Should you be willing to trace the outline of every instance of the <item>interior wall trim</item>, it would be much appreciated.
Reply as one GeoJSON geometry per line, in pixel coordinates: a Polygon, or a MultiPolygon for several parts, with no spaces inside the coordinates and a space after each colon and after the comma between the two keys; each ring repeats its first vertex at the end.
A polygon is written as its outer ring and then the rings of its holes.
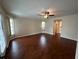
{"type": "Polygon", "coordinates": [[[16,35],[12,38],[10,39],[13,39],[23,37],[33,35],[38,34],[43,32],[36,32],[38,33],[33,33],[25,35],[16,36],[16,35]]]}

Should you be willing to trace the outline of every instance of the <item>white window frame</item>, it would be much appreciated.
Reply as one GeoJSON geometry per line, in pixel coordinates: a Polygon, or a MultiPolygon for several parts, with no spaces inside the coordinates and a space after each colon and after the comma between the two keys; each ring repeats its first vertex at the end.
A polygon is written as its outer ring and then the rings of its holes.
{"type": "Polygon", "coordinates": [[[14,35],[15,34],[14,29],[14,22],[13,18],[10,18],[10,25],[11,35],[14,35]]]}

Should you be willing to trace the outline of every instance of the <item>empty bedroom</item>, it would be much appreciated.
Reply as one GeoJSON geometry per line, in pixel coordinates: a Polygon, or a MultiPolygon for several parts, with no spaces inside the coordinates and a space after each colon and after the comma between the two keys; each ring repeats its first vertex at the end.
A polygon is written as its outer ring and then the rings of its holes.
{"type": "Polygon", "coordinates": [[[78,49],[77,45],[78,39],[78,0],[0,0],[0,59],[78,59],[78,49]]]}

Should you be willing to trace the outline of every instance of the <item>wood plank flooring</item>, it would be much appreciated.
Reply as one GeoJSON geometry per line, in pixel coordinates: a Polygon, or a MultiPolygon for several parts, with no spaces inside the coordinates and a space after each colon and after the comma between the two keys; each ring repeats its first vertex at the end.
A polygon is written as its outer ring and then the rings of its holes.
{"type": "Polygon", "coordinates": [[[33,35],[19,38],[14,39],[10,42],[9,47],[7,50],[6,54],[5,59],[75,59],[76,44],[78,42],[64,38],[62,38],[60,37],[47,34],[35,34],[37,35],[33,35]]]}

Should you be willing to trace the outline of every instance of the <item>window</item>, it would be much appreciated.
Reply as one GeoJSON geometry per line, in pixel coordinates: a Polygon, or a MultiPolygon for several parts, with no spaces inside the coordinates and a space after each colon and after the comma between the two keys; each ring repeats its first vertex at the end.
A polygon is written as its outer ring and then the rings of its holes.
{"type": "Polygon", "coordinates": [[[42,26],[42,30],[45,30],[45,21],[42,21],[42,25],[40,26],[42,26]]]}
{"type": "Polygon", "coordinates": [[[14,21],[11,17],[10,19],[10,23],[11,35],[14,35],[14,21]]]}
{"type": "Polygon", "coordinates": [[[4,53],[6,45],[5,37],[2,25],[3,24],[2,17],[0,14],[0,55],[4,53]]]}

